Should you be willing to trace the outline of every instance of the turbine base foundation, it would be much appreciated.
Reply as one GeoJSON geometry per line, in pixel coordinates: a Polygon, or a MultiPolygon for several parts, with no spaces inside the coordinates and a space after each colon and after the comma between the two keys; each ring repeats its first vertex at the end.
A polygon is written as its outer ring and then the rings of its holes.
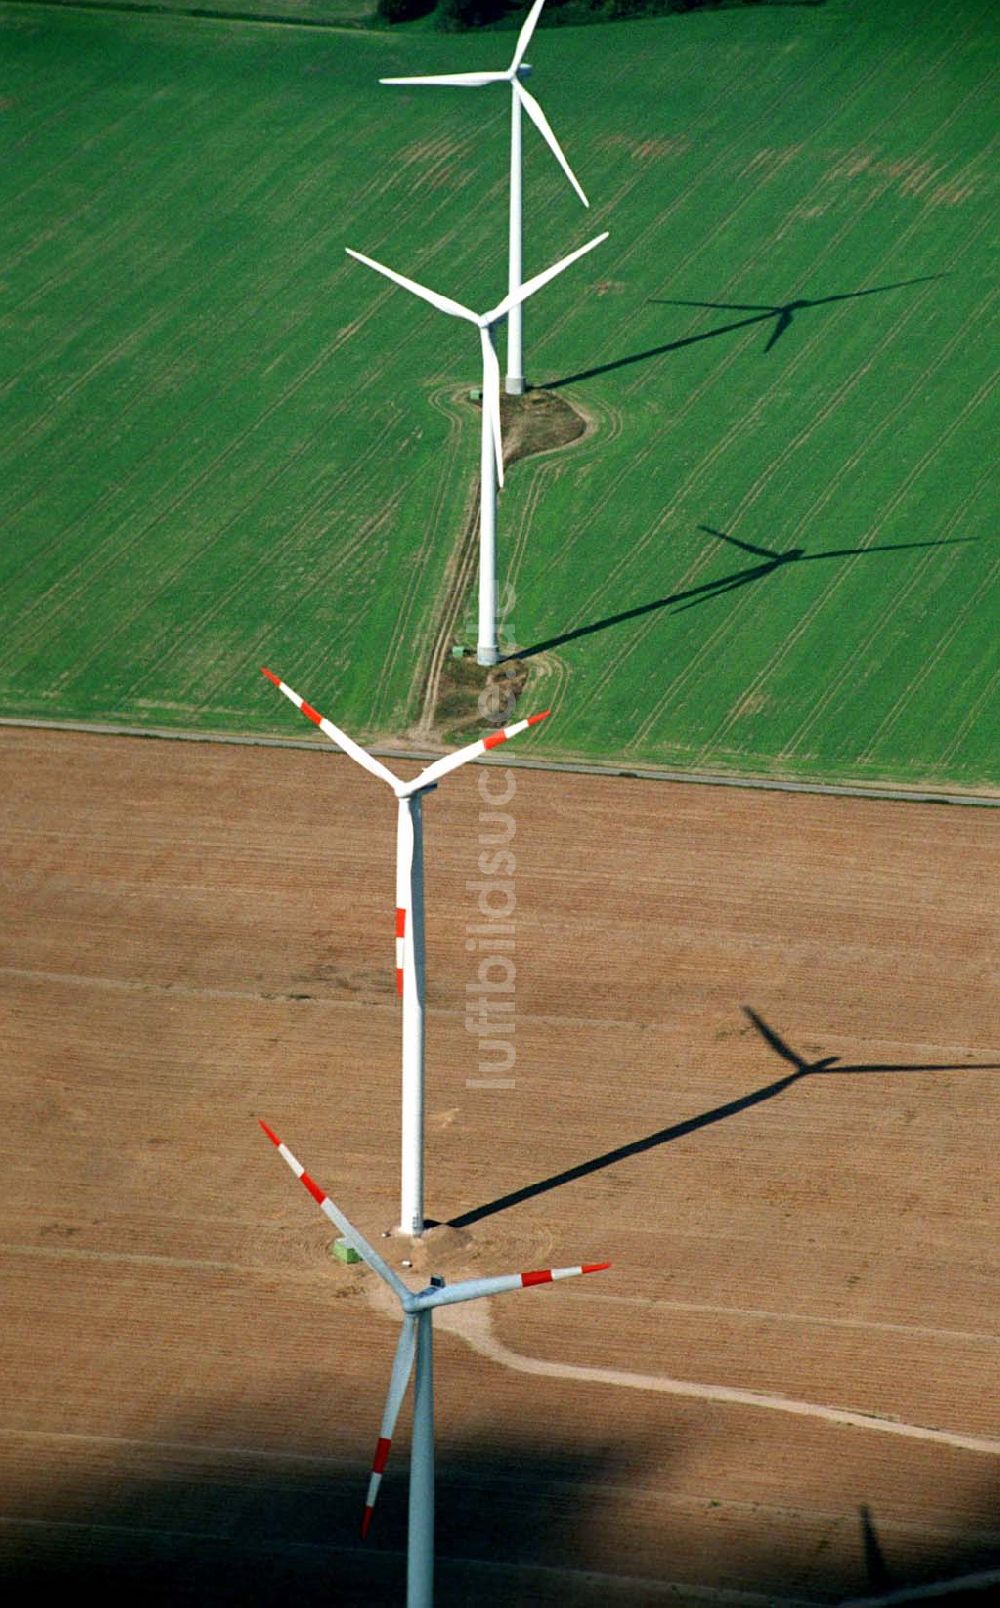
{"type": "Polygon", "coordinates": [[[517,376],[507,375],[505,379],[505,394],[519,396],[525,394],[527,388],[525,380],[523,376],[517,376]]]}
{"type": "Polygon", "coordinates": [[[482,666],[494,666],[500,662],[500,655],[497,647],[486,645],[478,645],[476,655],[477,663],[482,666]]]}

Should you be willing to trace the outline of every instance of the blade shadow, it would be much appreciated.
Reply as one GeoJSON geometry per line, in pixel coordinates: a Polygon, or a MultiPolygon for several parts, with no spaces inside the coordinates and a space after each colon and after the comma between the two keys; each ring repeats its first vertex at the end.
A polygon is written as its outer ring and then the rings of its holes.
{"type": "Polygon", "coordinates": [[[929,281],[946,276],[942,273],[922,276],[849,293],[841,293],[818,298],[797,298],[783,304],[738,304],[663,298],[651,298],[651,304],[682,306],[728,311],[756,312],[775,319],[775,328],[764,349],[765,353],[771,350],[781,336],[791,326],[795,312],[843,301],[856,299],[929,281]]]}
{"type": "Polygon", "coordinates": [[[796,1068],[796,1076],[817,1073],[855,1074],[876,1073],[979,1070],[1000,1070],[1000,1063],[843,1063],[838,1056],[829,1056],[810,1062],[801,1057],[752,1007],[743,1006],[744,1013],[773,1050],[796,1068]]]}
{"type": "Polygon", "coordinates": [[[567,643],[674,605],[678,613],[763,579],[790,564],[811,562],[947,545],[965,544],[979,539],[973,537],[899,543],[853,549],[838,549],[812,554],[801,548],[793,548],[779,553],[750,543],[702,524],[699,529],[750,554],[763,555],[761,562],[719,578],[679,591],[558,634],[505,656],[500,662],[526,659],[561,646],[567,643]]]}
{"type": "Polygon", "coordinates": [[[770,1047],[795,1069],[774,1082],[695,1116],[667,1126],[641,1138],[621,1145],[548,1177],[531,1183],[447,1220],[444,1226],[459,1229],[469,1227],[491,1216],[597,1172],[727,1119],[775,1097],[806,1076],[876,1073],[914,1073],[936,1071],[1000,1070],[1000,1064],[965,1063],[961,1064],[842,1064],[835,1055],[809,1061],[800,1055],[750,1007],[743,1007],[745,1014],[770,1047]]]}
{"type": "Polygon", "coordinates": [[[539,389],[554,390],[714,338],[760,323],[775,321],[775,326],[764,349],[767,354],[792,324],[795,313],[842,301],[857,299],[947,277],[943,272],[913,278],[848,293],[841,293],[819,298],[798,298],[783,304],[740,304],[664,298],[650,298],[650,305],[664,305],[746,312],[751,316],[691,336],[687,336],[621,357],[548,383],[539,389]]]}
{"type": "Polygon", "coordinates": [[[892,1583],[872,1513],[867,1504],[862,1504],[859,1509],[860,1526],[868,1589],[883,1592],[891,1591],[892,1583]]]}

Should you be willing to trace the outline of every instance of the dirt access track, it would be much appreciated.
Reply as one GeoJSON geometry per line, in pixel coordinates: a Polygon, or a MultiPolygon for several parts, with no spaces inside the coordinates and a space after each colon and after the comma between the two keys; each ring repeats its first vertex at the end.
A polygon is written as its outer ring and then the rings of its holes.
{"type": "MultiPolygon", "coordinates": [[[[437,1334],[439,1604],[824,1603],[1000,1565],[995,1125],[1000,1096],[995,996],[989,992],[998,855],[995,812],[468,768],[428,798],[428,1210],[441,1224],[413,1254],[416,1269],[498,1271],[612,1258],[608,1273],[453,1310],[437,1334]],[[467,1020],[479,854],[510,826],[481,816],[483,780],[501,798],[515,831],[516,1058],[511,1087],[491,1087],[467,1020]]],[[[405,1409],[368,1546],[356,1531],[397,1330],[370,1273],[331,1260],[329,1227],[258,1130],[265,1117],[364,1231],[374,1237],[398,1220],[398,1016],[393,980],[394,806],[386,789],[335,753],[5,730],[1,733],[6,854],[2,899],[4,1057],[2,1521],[3,1571],[23,1602],[45,1585],[95,1586],[112,1603],[401,1602],[409,1409],[405,1409]]],[[[377,1241],[398,1264],[410,1247],[400,1238],[377,1241]]]]}

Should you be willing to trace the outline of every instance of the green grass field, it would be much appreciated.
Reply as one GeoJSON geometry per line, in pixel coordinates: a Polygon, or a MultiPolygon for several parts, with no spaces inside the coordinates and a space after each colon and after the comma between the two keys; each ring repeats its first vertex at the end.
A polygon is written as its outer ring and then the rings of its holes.
{"type": "MultiPolygon", "coordinates": [[[[836,0],[820,8],[764,7],[541,34],[532,46],[536,89],[594,204],[585,215],[538,140],[527,136],[528,273],[608,226],[612,239],[533,302],[525,318],[528,375],[589,412],[597,427],[585,444],[513,467],[501,505],[501,574],[514,584],[511,629],[557,714],[536,753],[790,776],[995,785],[997,556],[991,525],[992,147],[997,29],[993,4],[836,0]]],[[[391,738],[415,718],[448,563],[475,484],[478,422],[461,393],[479,378],[475,336],[345,259],[350,244],[470,303],[487,306],[504,292],[507,109],[503,94],[381,90],[378,75],[503,64],[510,37],[344,32],[13,5],[0,6],[4,361],[0,447],[0,707],[4,714],[301,734],[255,668],[264,660],[358,736],[391,738]]]]}

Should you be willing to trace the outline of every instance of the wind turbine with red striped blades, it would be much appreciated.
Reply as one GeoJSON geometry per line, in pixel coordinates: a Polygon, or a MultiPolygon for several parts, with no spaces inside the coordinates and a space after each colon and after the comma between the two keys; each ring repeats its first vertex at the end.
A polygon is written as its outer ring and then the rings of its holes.
{"type": "Polygon", "coordinates": [[[267,1124],[259,1119],[261,1127],[291,1169],[350,1246],[385,1283],[400,1303],[404,1321],[396,1350],[371,1473],[362,1522],[362,1538],[367,1535],[402,1402],[415,1369],[408,1518],[407,1575],[407,1608],[432,1608],[434,1560],[434,1449],[433,1312],[439,1307],[600,1271],[612,1265],[606,1262],[472,1279],[449,1285],[440,1276],[432,1276],[427,1288],[413,1293],[361,1235],[267,1124]]]}
{"type": "Polygon", "coordinates": [[[521,395],[524,391],[521,302],[520,290],[522,266],[522,143],[521,112],[523,108],[542,136],[583,205],[589,208],[589,203],[537,100],[525,89],[523,81],[533,70],[523,59],[545,1],[535,0],[520,30],[511,62],[505,70],[412,77],[381,78],[383,85],[468,87],[478,88],[497,83],[509,83],[511,91],[511,154],[510,165],[508,286],[511,303],[507,332],[507,370],[505,387],[508,394],[521,395]]]}
{"type": "Polygon", "coordinates": [[[493,339],[493,327],[519,304],[608,237],[606,231],[525,283],[487,312],[479,314],[451,298],[438,293],[348,247],[346,253],[447,314],[474,324],[479,330],[483,368],[480,461],[480,548],[477,659],[481,665],[495,665],[499,659],[496,618],[497,604],[496,559],[496,495],[503,482],[503,458],[500,409],[500,370],[493,339]]]}
{"type": "Polygon", "coordinates": [[[424,1047],[425,1043],[424,912],[422,798],[446,775],[548,717],[548,710],[530,716],[432,762],[413,779],[405,782],[306,702],[271,670],[262,666],[262,673],[327,737],[366,770],[390,786],[398,801],[396,866],[396,990],[402,1001],[402,1077],[400,1230],[416,1237],[423,1232],[424,1047]]]}

